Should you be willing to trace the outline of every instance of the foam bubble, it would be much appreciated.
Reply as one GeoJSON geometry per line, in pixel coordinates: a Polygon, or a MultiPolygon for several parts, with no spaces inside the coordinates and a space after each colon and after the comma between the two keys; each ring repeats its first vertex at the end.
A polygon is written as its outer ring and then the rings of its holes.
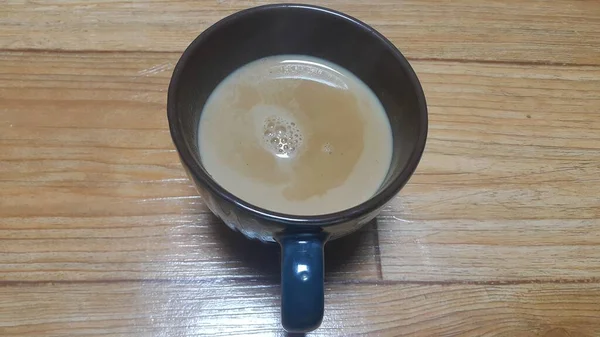
{"type": "Polygon", "coordinates": [[[332,154],[334,150],[333,146],[329,143],[324,143],[321,149],[324,153],[332,154]]]}
{"type": "Polygon", "coordinates": [[[283,136],[287,131],[286,127],[285,126],[280,124],[281,125],[279,125],[275,127],[275,131],[278,136],[283,136]]]}
{"type": "Polygon", "coordinates": [[[290,119],[292,118],[285,118],[279,115],[272,115],[264,119],[263,128],[263,145],[275,155],[281,158],[289,158],[295,156],[303,141],[302,133],[296,122],[290,119]]]}

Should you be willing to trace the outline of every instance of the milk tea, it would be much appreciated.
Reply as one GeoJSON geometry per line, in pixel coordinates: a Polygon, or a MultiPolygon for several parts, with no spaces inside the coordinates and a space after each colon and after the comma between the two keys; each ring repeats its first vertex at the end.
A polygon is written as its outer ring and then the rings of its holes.
{"type": "Polygon", "coordinates": [[[376,193],[389,169],[392,155],[392,133],[386,113],[374,93],[359,79],[346,69],[325,60],[299,55],[282,55],[268,57],[246,64],[225,78],[211,94],[204,107],[200,118],[198,138],[202,164],[216,182],[231,193],[251,204],[272,211],[294,215],[320,215],[348,209],[367,200],[376,193]]]}

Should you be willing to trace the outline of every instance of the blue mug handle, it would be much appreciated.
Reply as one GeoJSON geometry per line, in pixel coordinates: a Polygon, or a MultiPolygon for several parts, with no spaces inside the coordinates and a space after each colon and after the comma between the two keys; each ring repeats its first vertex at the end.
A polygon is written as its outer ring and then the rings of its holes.
{"type": "Polygon", "coordinates": [[[318,328],[322,321],[324,312],[324,247],[329,235],[322,232],[317,233],[284,233],[276,238],[281,246],[282,253],[281,258],[281,313],[282,325],[286,331],[301,333],[308,332],[318,328]]]}

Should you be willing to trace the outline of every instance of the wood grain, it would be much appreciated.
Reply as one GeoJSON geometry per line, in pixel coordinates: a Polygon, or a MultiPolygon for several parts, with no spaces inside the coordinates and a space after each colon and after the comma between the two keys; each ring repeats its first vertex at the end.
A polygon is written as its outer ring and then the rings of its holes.
{"type": "MultiPolygon", "coordinates": [[[[13,287],[0,287],[0,298],[9,297],[15,301],[0,308],[0,331],[3,336],[63,336],[67,335],[90,336],[108,335],[127,336],[286,336],[279,330],[279,286],[250,283],[210,282],[169,283],[155,282],[21,285],[16,294],[13,287]],[[2,321],[9,316],[12,321],[2,321]]],[[[322,327],[310,336],[338,336],[361,335],[390,336],[498,336],[591,337],[600,335],[600,326],[597,321],[600,311],[600,287],[596,284],[527,285],[495,286],[380,284],[326,284],[326,313],[322,327]]]]}
{"type": "MultiPolygon", "coordinates": [[[[600,336],[600,99],[600,3],[591,0],[521,1],[348,1],[329,0],[318,4],[341,10],[374,25],[408,56],[424,87],[430,111],[430,128],[426,152],[416,174],[378,219],[362,231],[327,245],[326,316],[322,327],[310,336],[600,336]]],[[[279,326],[279,248],[250,241],[224,227],[209,211],[185,176],[170,139],[166,121],[166,91],[171,73],[182,50],[202,29],[230,13],[265,1],[39,1],[9,0],[0,9],[0,336],[169,336],[246,335],[285,336],[279,326]]]]}
{"type": "MultiPolygon", "coordinates": [[[[357,0],[306,1],[349,13],[372,25],[389,38],[410,58],[499,61],[504,62],[591,64],[598,65],[600,60],[600,10],[595,0],[524,1],[514,0],[480,2],[476,0],[444,1],[440,0],[418,1],[379,0],[374,3],[357,0]]],[[[41,49],[78,51],[83,50],[156,51],[182,51],[202,30],[223,17],[244,8],[274,2],[270,1],[242,1],[228,0],[210,1],[183,0],[177,1],[155,0],[129,2],[123,1],[40,1],[11,0],[2,7],[3,34],[0,49],[41,49]]]]}
{"type": "Polygon", "coordinates": [[[385,279],[470,282],[523,280],[549,281],[582,279],[599,279],[600,273],[600,67],[576,67],[464,64],[459,67],[452,63],[438,62],[413,62],[425,88],[430,109],[431,128],[426,151],[416,175],[379,220],[383,274],[385,279]]]}
{"type": "MultiPolygon", "coordinates": [[[[247,241],[226,228],[211,214],[183,172],[168,133],[164,101],[164,90],[168,84],[170,67],[159,65],[170,64],[172,55],[156,54],[94,54],[74,55],[9,52],[0,55],[0,99],[5,103],[0,126],[0,248],[2,252],[0,280],[20,281],[43,280],[82,280],[236,278],[260,278],[271,282],[278,280],[278,248],[247,241]],[[250,261],[246,255],[248,249],[255,253],[250,261]]],[[[360,235],[356,235],[328,249],[328,278],[357,279],[378,277],[378,270],[374,255],[376,235],[371,225],[360,235]]]]}

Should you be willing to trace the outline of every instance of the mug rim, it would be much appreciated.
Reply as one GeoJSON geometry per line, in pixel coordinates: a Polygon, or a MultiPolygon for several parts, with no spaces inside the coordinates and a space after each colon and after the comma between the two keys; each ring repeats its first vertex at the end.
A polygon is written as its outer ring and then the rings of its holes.
{"type": "Polygon", "coordinates": [[[169,85],[167,99],[167,112],[170,134],[180,158],[193,178],[209,189],[213,193],[260,218],[288,225],[314,225],[323,227],[335,225],[356,219],[368,214],[382,207],[396,195],[408,181],[414,172],[424,152],[428,129],[428,115],[425,97],[422,87],[412,67],[396,46],[380,33],[365,23],[347,14],[324,7],[304,4],[269,4],[245,9],[232,14],[216,22],[205,30],[186,48],[175,67],[169,85]],[[181,130],[181,122],[178,116],[176,100],[182,74],[193,54],[212,33],[233,21],[238,20],[257,13],[274,9],[298,9],[322,12],[345,20],[367,32],[386,46],[403,69],[415,91],[419,108],[419,118],[420,128],[417,139],[407,162],[399,175],[386,187],[379,191],[367,200],[353,207],[332,213],[312,215],[297,215],[281,213],[262,208],[245,201],[226,190],[201,168],[201,163],[194,156],[181,130]]]}

